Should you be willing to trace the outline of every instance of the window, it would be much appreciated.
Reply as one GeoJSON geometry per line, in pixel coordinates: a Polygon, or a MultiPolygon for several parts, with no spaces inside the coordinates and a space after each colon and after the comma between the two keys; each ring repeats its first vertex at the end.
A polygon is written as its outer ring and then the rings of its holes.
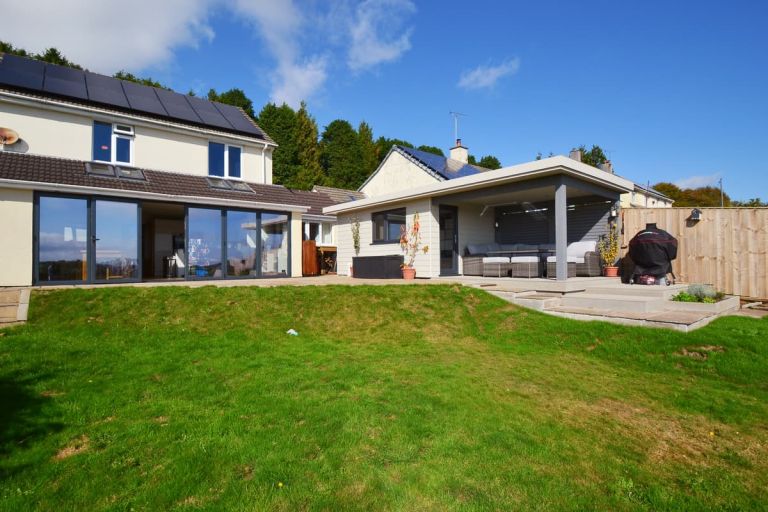
{"type": "Polygon", "coordinates": [[[93,143],[92,160],[97,161],[131,164],[133,159],[133,146],[134,130],[131,126],[106,123],[97,121],[94,121],[93,128],[93,143]]]}
{"type": "Polygon", "coordinates": [[[215,142],[209,142],[209,176],[236,178],[241,178],[241,162],[242,148],[235,146],[231,146],[215,142]]]}
{"type": "Polygon", "coordinates": [[[38,282],[75,281],[83,282],[87,279],[88,260],[87,256],[88,226],[88,203],[87,199],[43,196],[39,199],[38,256],[38,282]]]}
{"type": "Polygon", "coordinates": [[[400,208],[398,209],[374,213],[372,214],[373,230],[373,243],[395,243],[399,242],[401,234],[401,230],[405,228],[406,220],[406,208],[400,208]]]}
{"type": "Polygon", "coordinates": [[[332,224],[325,222],[315,223],[317,222],[305,222],[303,226],[305,240],[314,240],[318,246],[329,246],[333,245],[332,230],[332,224]]]}
{"type": "Polygon", "coordinates": [[[288,269],[289,253],[288,249],[289,239],[288,234],[289,218],[286,214],[261,213],[261,274],[265,277],[271,277],[286,276],[289,274],[288,269]]]}
{"type": "Polygon", "coordinates": [[[211,277],[218,278],[222,277],[222,212],[216,209],[196,208],[188,208],[188,248],[187,252],[188,256],[189,276],[193,278],[207,278],[211,277]]]}

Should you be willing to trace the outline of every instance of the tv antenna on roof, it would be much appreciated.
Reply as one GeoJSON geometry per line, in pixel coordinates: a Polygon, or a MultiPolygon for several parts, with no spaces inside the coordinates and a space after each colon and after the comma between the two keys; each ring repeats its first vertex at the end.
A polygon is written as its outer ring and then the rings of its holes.
{"type": "Polygon", "coordinates": [[[450,111],[449,114],[453,117],[454,121],[454,138],[457,142],[459,139],[459,117],[462,116],[467,116],[467,114],[459,113],[461,112],[450,111]]]}

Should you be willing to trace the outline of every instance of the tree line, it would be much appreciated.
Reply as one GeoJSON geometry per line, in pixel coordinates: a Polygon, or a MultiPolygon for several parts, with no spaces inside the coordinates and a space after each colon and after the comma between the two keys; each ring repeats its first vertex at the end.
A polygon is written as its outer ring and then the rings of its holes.
{"type": "MultiPolygon", "coordinates": [[[[333,120],[320,132],[316,121],[303,102],[297,111],[286,104],[278,105],[268,102],[257,114],[252,100],[238,87],[220,93],[214,89],[208,90],[207,99],[239,107],[257,123],[278,145],[273,154],[273,182],[292,188],[310,190],[315,184],[356,190],[376,169],[394,145],[399,145],[445,156],[444,152],[439,147],[427,145],[416,146],[405,140],[380,136],[375,138],[373,128],[363,120],[355,128],[349,121],[342,119],[333,120]]],[[[49,48],[37,55],[0,40],[0,53],[8,53],[83,70],[80,65],[68,60],[57,48],[49,48]]],[[[114,74],[115,78],[169,90],[170,88],[150,77],[144,78],[122,70],[114,74]]],[[[493,154],[478,158],[469,154],[469,163],[491,169],[501,168],[501,162],[493,154]]],[[[195,97],[195,92],[190,90],[187,94],[195,97]]]]}

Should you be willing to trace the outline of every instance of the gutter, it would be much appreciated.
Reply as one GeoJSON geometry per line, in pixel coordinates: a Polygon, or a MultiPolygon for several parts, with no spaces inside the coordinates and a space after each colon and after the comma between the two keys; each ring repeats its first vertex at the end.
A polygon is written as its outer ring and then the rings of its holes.
{"type": "Polygon", "coordinates": [[[76,194],[88,194],[135,199],[142,199],[169,202],[177,202],[202,205],[225,206],[238,206],[253,209],[284,211],[306,213],[311,208],[306,206],[249,201],[198,196],[190,196],[126,190],[96,187],[88,187],[75,185],[57,184],[32,181],[0,179],[0,185],[6,188],[52,192],[66,192],[76,194]]]}

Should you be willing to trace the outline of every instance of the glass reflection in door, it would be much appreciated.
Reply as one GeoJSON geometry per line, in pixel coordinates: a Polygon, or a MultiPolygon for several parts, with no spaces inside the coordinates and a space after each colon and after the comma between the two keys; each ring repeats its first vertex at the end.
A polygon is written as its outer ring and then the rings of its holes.
{"type": "Polygon", "coordinates": [[[262,243],[261,262],[262,276],[268,277],[287,276],[289,272],[288,267],[288,216],[284,214],[261,213],[261,239],[262,243]]]}
{"type": "Polygon", "coordinates": [[[86,199],[40,196],[39,201],[38,256],[38,282],[75,281],[85,281],[88,276],[87,240],[88,210],[88,203],[86,199]]]}
{"type": "Polygon", "coordinates": [[[95,200],[95,279],[100,281],[123,280],[132,280],[138,278],[138,204],[132,203],[101,200],[95,200]]]}
{"type": "Polygon", "coordinates": [[[188,276],[192,278],[222,278],[222,215],[221,210],[200,208],[188,208],[188,276]]]}
{"type": "Polygon", "coordinates": [[[255,212],[236,211],[230,210],[227,214],[227,275],[233,277],[258,276],[257,251],[258,233],[257,216],[255,212]]]}

